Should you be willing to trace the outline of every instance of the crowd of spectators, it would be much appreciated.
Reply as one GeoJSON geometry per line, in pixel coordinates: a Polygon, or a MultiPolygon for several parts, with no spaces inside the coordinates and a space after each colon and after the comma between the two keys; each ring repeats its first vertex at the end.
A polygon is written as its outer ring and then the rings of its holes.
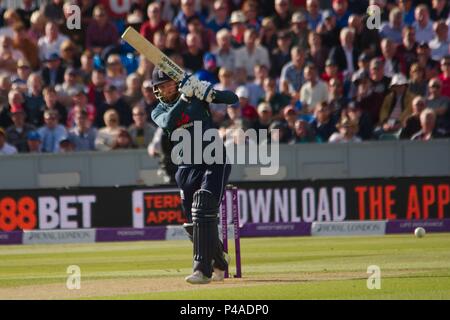
{"type": "Polygon", "coordinates": [[[229,128],[281,130],[271,138],[283,143],[314,143],[396,139],[427,140],[450,136],[450,3],[446,0],[208,0],[132,1],[127,14],[118,18],[103,1],[89,0],[68,1],[58,0],[39,1],[23,0],[19,8],[0,8],[0,154],[35,152],[64,152],[137,148],[148,148],[151,154],[158,155],[163,137],[151,120],[150,113],[158,102],[153,94],[150,78],[153,66],[119,38],[126,26],[132,26],[186,70],[214,84],[217,89],[233,90],[240,97],[236,105],[211,104],[213,122],[221,132],[229,128]],[[378,5],[381,24],[375,27],[368,21],[368,5],[378,5]],[[68,22],[73,17],[72,4],[81,8],[81,28],[71,28],[68,22]]]}

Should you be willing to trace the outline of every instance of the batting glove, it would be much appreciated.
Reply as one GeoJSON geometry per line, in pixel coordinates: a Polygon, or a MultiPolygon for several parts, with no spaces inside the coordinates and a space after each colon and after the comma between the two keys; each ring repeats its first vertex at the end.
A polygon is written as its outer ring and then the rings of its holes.
{"type": "Polygon", "coordinates": [[[215,89],[214,91],[213,86],[210,82],[204,81],[198,81],[195,92],[195,96],[199,99],[207,102],[210,103],[213,101],[215,94],[215,89]]]}
{"type": "Polygon", "coordinates": [[[198,79],[191,74],[186,73],[179,85],[179,92],[183,94],[186,97],[193,97],[195,94],[196,88],[199,81],[198,79]]]}

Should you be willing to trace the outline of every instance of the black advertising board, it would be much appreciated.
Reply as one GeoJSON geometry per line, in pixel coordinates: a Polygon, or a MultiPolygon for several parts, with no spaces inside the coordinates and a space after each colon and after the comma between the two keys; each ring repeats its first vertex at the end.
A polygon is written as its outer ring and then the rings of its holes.
{"type": "MultiPolygon", "coordinates": [[[[358,179],[259,182],[237,182],[241,223],[280,222],[302,222],[358,220],[437,219],[450,218],[450,177],[430,177],[426,178],[358,179]]],[[[181,207],[181,202],[177,187],[112,187],[22,190],[0,190],[0,231],[10,231],[24,229],[62,229],[124,227],[133,227],[137,228],[157,225],[180,224],[185,222],[181,207]]]]}

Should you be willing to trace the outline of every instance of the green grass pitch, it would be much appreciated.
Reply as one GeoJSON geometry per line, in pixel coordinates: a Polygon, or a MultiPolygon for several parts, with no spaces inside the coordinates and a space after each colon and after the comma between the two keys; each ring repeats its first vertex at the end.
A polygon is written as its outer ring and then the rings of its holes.
{"type": "MultiPolygon", "coordinates": [[[[374,237],[327,237],[249,238],[241,239],[243,279],[230,278],[221,283],[193,286],[184,282],[184,277],[190,273],[192,248],[188,241],[162,241],[78,244],[0,246],[0,299],[203,299],[262,299],[266,300],[285,299],[450,299],[450,234],[428,234],[422,239],[415,238],[412,234],[374,237]],[[66,285],[68,277],[67,268],[71,265],[79,266],[81,273],[81,289],[69,290],[66,285]],[[368,278],[367,267],[377,265],[381,271],[381,288],[369,290],[367,286],[368,278]]],[[[232,260],[231,273],[235,271],[232,260]]]]}

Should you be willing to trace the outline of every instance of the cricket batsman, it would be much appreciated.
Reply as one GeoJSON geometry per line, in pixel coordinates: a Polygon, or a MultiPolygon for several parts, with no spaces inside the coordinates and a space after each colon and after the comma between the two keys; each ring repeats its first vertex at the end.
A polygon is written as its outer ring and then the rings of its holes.
{"type": "MultiPolygon", "coordinates": [[[[195,284],[206,284],[212,281],[222,281],[230,259],[223,251],[223,243],[219,240],[218,227],[219,207],[231,169],[231,165],[225,161],[208,165],[202,161],[202,163],[191,163],[179,163],[175,178],[176,182],[179,187],[183,208],[188,222],[183,225],[193,244],[193,273],[185,278],[188,283],[195,284]]],[[[201,121],[203,131],[214,128],[209,107],[209,103],[232,104],[238,103],[238,98],[233,92],[214,90],[211,83],[199,80],[191,75],[186,75],[180,83],[173,80],[158,68],[156,66],[152,74],[153,91],[160,102],[151,114],[153,121],[170,135],[175,131],[182,128],[190,131],[192,144],[197,143],[202,143],[202,155],[204,146],[202,141],[193,141],[194,133],[194,121],[201,121]]],[[[224,154],[226,159],[225,147],[224,154]]]]}

